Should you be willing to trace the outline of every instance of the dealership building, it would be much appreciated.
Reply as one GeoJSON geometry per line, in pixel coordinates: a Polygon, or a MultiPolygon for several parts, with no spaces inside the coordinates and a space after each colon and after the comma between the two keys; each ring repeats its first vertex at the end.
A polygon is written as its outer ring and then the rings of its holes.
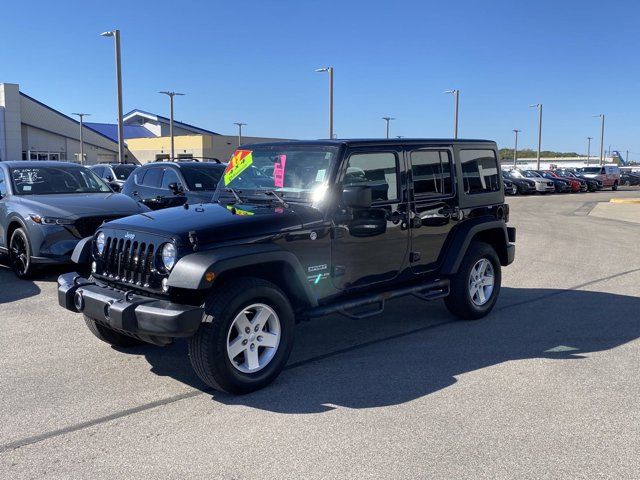
{"type": "MultiPolygon", "coordinates": [[[[13,160],[55,160],[80,162],[80,126],[77,120],[21,92],[17,84],[0,83],[0,161],[13,160]]],[[[160,160],[169,160],[170,154],[169,118],[137,109],[123,115],[123,135],[126,146],[124,159],[128,163],[144,163],[160,160]]],[[[227,161],[238,146],[238,137],[234,135],[224,135],[186,123],[174,121],[174,151],[177,159],[194,158],[198,159],[227,161]]],[[[117,124],[85,122],[83,128],[85,164],[90,165],[98,163],[118,162],[117,124]]],[[[248,143],[278,140],[273,138],[243,136],[242,143],[248,143]]]]}

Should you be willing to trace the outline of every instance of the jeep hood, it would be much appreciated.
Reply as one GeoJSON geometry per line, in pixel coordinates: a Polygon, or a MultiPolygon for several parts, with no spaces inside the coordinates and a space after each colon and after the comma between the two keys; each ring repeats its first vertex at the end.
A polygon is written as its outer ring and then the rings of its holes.
{"type": "Polygon", "coordinates": [[[164,209],[124,218],[109,222],[106,226],[111,229],[126,230],[132,233],[147,233],[180,239],[183,245],[188,245],[189,232],[195,232],[202,247],[212,244],[244,239],[254,239],[301,229],[307,224],[322,221],[322,214],[317,210],[308,206],[290,204],[287,209],[274,202],[262,203],[220,204],[216,203],[188,205],[188,208],[178,207],[164,209]]]}
{"type": "Polygon", "coordinates": [[[89,216],[132,215],[147,211],[147,208],[129,197],[118,193],[91,193],[87,194],[61,194],[39,195],[19,196],[19,203],[31,213],[46,216],[65,218],[76,218],[89,216]]]}

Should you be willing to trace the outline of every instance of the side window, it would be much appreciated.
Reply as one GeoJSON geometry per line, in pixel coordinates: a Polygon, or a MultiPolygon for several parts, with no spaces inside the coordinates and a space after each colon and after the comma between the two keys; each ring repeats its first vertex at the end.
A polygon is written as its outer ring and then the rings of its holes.
{"type": "Polygon", "coordinates": [[[414,192],[415,196],[426,195],[447,195],[452,193],[452,187],[451,164],[450,156],[448,151],[424,150],[412,151],[410,155],[412,168],[412,173],[414,192]]]}
{"type": "Polygon", "coordinates": [[[500,185],[498,175],[498,167],[494,150],[461,150],[460,155],[463,177],[464,192],[468,194],[486,193],[500,190],[500,185]]]}
{"type": "Polygon", "coordinates": [[[102,178],[104,177],[104,167],[100,166],[95,166],[97,167],[93,167],[92,171],[93,170],[95,174],[102,178]]]}
{"type": "Polygon", "coordinates": [[[175,183],[181,186],[182,184],[176,172],[173,168],[166,168],[163,175],[162,182],[162,189],[168,189],[169,184],[175,183]]]}
{"type": "Polygon", "coordinates": [[[142,185],[147,187],[158,188],[160,187],[162,177],[163,169],[159,168],[149,168],[144,176],[142,180],[142,185]]]}
{"type": "Polygon", "coordinates": [[[372,186],[372,198],[373,202],[396,200],[398,199],[398,182],[397,159],[395,153],[383,152],[378,153],[354,153],[349,158],[346,172],[343,183],[344,186],[372,186]]]}
{"type": "Polygon", "coordinates": [[[0,196],[4,197],[7,193],[7,189],[4,171],[0,168],[0,196]]]}

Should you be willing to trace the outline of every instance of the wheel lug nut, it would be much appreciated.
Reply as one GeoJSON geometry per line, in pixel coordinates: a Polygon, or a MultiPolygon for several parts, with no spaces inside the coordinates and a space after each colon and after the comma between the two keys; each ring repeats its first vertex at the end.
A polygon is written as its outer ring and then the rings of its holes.
{"type": "Polygon", "coordinates": [[[248,341],[249,340],[245,339],[242,341],[242,345],[247,345],[248,341]]]}
{"type": "Polygon", "coordinates": [[[246,334],[250,333],[250,328],[248,327],[245,328],[245,333],[248,333],[246,334]]]}
{"type": "Polygon", "coordinates": [[[255,332],[258,332],[259,331],[259,327],[261,326],[257,325],[256,325],[254,329],[255,332]]]}
{"type": "Polygon", "coordinates": [[[252,343],[250,346],[251,350],[253,350],[255,348],[255,344],[252,343]]]}
{"type": "Polygon", "coordinates": [[[258,342],[262,342],[263,338],[263,336],[258,336],[257,338],[258,342]]]}

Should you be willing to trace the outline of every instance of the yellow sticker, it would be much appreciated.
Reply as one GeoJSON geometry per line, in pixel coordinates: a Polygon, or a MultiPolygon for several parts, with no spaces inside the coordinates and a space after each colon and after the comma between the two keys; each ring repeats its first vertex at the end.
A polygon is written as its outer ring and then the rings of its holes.
{"type": "Polygon", "coordinates": [[[232,205],[227,205],[227,207],[226,208],[234,214],[242,216],[250,216],[254,215],[254,213],[250,211],[241,209],[232,205]]]}
{"type": "Polygon", "coordinates": [[[224,181],[225,187],[233,180],[253,163],[252,156],[252,151],[246,150],[236,150],[230,160],[224,172],[224,181]]]}

